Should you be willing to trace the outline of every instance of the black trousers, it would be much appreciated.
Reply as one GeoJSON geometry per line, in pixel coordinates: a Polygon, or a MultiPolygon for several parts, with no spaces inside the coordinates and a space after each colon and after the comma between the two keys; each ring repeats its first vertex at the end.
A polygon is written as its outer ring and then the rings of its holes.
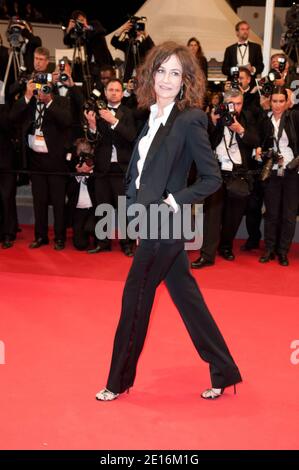
{"type": "Polygon", "coordinates": [[[35,238],[42,238],[47,241],[48,237],[48,205],[52,203],[54,218],[54,228],[55,240],[65,240],[66,225],[65,222],[65,206],[66,184],[67,180],[65,176],[55,176],[31,174],[33,202],[35,221],[35,238]]]}
{"type": "Polygon", "coordinates": [[[72,222],[73,234],[73,244],[76,249],[80,250],[84,250],[88,248],[91,236],[95,239],[95,217],[94,212],[95,210],[93,207],[86,209],[75,208],[72,222]]]}
{"type": "MultiPolygon", "coordinates": [[[[96,176],[95,181],[95,197],[96,205],[103,204],[111,204],[116,210],[118,201],[118,196],[125,196],[124,178],[124,174],[120,167],[119,167],[118,163],[111,163],[110,168],[111,173],[101,177],[96,176]]],[[[98,241],[98,245],[106,248],[111,246],[111,239],[106,238],[106,239],[98,241]]],[[[131,245],[134,243],[127,237],[120,240],[120,245],[123,247],[127,245],[131,245]]]]}
{"type": "Polygon", "coordinates": [[[273,171],[269,179],[265,182],[264,193],[264,197],[266,210],[265,217],[265,248],[271,252],[276,251],[280,254],[287,254],[290,248],[296,227],[296,220],[299,202],[299,174],[295,171],[286,171],[284,177],[277,176],[277,172],[273,171]]]}
{"type": "Polygon", "coordinates": [[[238,199],[229,197],[224,183],[221,188],[205,200],[204,205],[203,234],[203,244],[201,250],[201,255],[209,261],[214,262],[218,247],[221,250],[228,249],[232,249],[233,245],[233,241],[236,235],[246,209],[248,198],[238,199]]]}
{"type": "Polygon", "coordinates": [[[1,238],[3,237],[11,239],[9,240],[14,240],[16,236],[17,226],[18,225],[17,220],[16,197],[16,175],[7,173],[0,173],[0,234],[1,238]]]}
{"type": "Polygon", "coordinates": [[[121,315],[115,337],[111,366],[107,384],[107,388],[114,393],[121,393],[133,385],[136,373],[137,363],[144,344],[149,322],[150,315],[157,287],[163,279],[171,296],[178,309],[195,347],[203,360],[209,363],[212,386],[219,388],[229,386],[242,380],[238,369],[215,322],[212,317],[198,287],[196,282],[189,270],[189,262],[182,241],[165,242],[150,240],[143,240],[138,247],[125,286],[123,294],[121,315]]]}
{"type": "Polygon", "coordinates": [[[247,202],[246,213],[246,226],[248,234],[248,242],[254,245],[258,245],[262,235],[260,228],[261,223],[262,219],[262,209],[264,198],[264,192],[262,183],[257,176],[253,183],[253,189],[249,197],[247,202]]]}

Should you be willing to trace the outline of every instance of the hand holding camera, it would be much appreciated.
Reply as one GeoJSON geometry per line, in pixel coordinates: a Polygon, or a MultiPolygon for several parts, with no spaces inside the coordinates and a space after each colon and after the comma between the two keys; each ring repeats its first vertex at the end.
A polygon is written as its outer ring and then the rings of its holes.
{"type": "Polygon", "coordinates": [[[36,85],[33,81],[33,79],[32,79],[28,81],[26,87],[25,97],[30,101],[32,97],[34,94],[34,90],[36,89],[36,85]]]}
{"type": "Polygon", "coordinates": [[[88,123],[89,129],[93,131],[96,131],[97,127],[96,120],[96,113],[93,111],[89,111],[85,110],[84,113],[84,115],[88,123]]]}
{"type": "Polygon", "coordinates": [[[229,127],[229,129],[237,134],[241,135],[244,134],[245,130],[243,126],[238,122],[235,115],[233,116],[232,116],[234,121],[233,122],[229,127]]]}

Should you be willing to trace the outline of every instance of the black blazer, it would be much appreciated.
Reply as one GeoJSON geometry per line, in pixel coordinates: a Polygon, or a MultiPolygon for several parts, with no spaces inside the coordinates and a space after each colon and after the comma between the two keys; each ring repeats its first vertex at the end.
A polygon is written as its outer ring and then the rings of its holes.
{"type": "Polygon", "coordinates": [[[9,117],[9,109],[7,104],[1,104],[0,107],[0,169],[14,169],[14,150],[11,138],[11,123],[9,117]]]}
{"type": "MultiPolygon", "coordinates": [[[[53,101],[49,108],[46,108],[41,129],[43,131],[45,140],[48,148],[48,154],[44,159],[40,159],[41,170],[58,171],[68,171],[67,165],[65,159],[65,148],[68,136],[68,130],[72,122],[72,118],[69,105],[67,98],[58,96],[54,96],[53,101]]],[[[34,96],[27,105],[24,96],[13,105],[11,112],[11,118],[14,124],[21,126],[22,134],[22,144],[23,164],[26,168],[28,165],[27,155],[28,145],[28,135],[33,133],[33,124],[35,120],[36,104],[36,100],[34,96]]]]}
{"type": "MultiPolygon", "coordinates": [[[[248,41],[249,53],[249,60],[250,64],[256,68],[256,74],[261,74],[264,68],[262,52],[261,47],[259,44],[248,41]]],[[[222,73],[230,78],[230,68],[236,66],[238,62],[237,57],[238,44],[236,43],[226,48],[224,56],[224,60],[222,66],[222,73]]]]}
{"type": "MultiPolygon", "coordinates": [[[[293,151],[295,158],[299,152],[299,110],[295,109],[291,109],[284,113],[285,117],[284,129],[287,135],[289,141],[289,145],[293,151]]],[[[260,145],[264,151],[268,150],[269,148],[273,148],[274,144],[273,135],[274,137],[274,128],[271,120],[265,112],[264,117],[260,125],[260,145]]]]}
{"type": "Polygon", "coordinates": [[[207,132],[207,115],[198,108],[190,108],[180,112],[175,105],[165,125],[161,125],[152,143],[147,155],[141,176],[138,194],[136,190],[135,181],[138,175],[137,162],[139,158],[138,146],[140,139],[148,132],[148,124],[146,124],[136,143],[126,175],[126,193],[128,206],[137,202],[147,207],[152,203],[157,203],[168,193],[172,194],[176,202],[180,206],[201,201],[219,188],[222,182],[218,166],[212,152],[207,132]],[[197,178],[194,184],[187,188],[187,180],[190,168],[193,160],[197,168],[197,178]]]}
{"type": "Polygon", "coordinates": [[[131,156],[134,141],[136,137],[137,133],[133,114],[131,110],[122,104],[118,108],[115,116],[120,120],[115,129],[111,129],[111,126],[107,122],[99,118],[97,127],[98,131],[98,139],[95,151],[95,172],[105,174],[109,171],[112,152],[112,145],[116,146],[118,163],[125,173],[131,156]]]}

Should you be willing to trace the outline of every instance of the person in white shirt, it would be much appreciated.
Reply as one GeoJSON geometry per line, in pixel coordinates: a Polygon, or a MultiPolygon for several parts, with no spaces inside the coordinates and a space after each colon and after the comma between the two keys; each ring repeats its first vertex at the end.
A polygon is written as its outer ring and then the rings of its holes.
{"type": "Polygon", "coordinates": [[[126,175],[128,207],[132,209],[135,202],[143,206],[149,223],[153,223],[151,215],[154,208],[161,205],[165,210],[169,205],[169,238],[163,238],[162,231],[152,237],[150,232],[141,237],[123,292],[122,310],[115,338],[111,366],[106,388],[97,393],[96,398],[101,401],[112,401],[134,384],[137,364],[146,336],[151,311],[157,286],[164,280],[168,290],[183,319],[197,352],[210,366],[212,388],[206,390],[200,395],[205,399],[219,398],[227,386],[234,385],[242,380],[238,369],[217,326],[204,301],[195,280],[190,273],[187,255],[184,249],[184,236],[175,237],[171,223],[184,207],[202,199],[217,190],[221,183],[220,173],[209,143],[207,132],[207,117],[201,109],[205,92],[205,78],[194,56],[188,48],[169,41],[152,49],[147,56],[138,78],[137,94],[139,105],[150,109],[150,117],[136,143],[126,175]],[[198,176],[194,184],[187,187],[188,174],[193,160],[196,164],[198,176]]]}

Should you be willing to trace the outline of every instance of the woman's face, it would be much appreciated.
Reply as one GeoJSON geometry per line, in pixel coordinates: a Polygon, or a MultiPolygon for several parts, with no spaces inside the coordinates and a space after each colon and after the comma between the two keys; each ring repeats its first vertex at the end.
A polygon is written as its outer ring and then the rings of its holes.
{"type": "Polygon", "coordinates": [[[195,56],[197,52],[199,48],[199,47],[196,41],[191,41],[188,46],[191,51],[195,56]]]}
{"type": "Polygon", "coordinates": [[[287,102],[286,98],[284,94],[273,94],[271,98],[271,107],[274,114],[282,114],[287,108],[287,102]]]}
{"type": "Polygon", "coordinates": [[[154,88],[156,95],[157,100],[163,100],[166,105],[174,101],[180,90],[182,83],[182,65],[177,56],[173,55],[164,61],[154,75],[154,88]]]}

